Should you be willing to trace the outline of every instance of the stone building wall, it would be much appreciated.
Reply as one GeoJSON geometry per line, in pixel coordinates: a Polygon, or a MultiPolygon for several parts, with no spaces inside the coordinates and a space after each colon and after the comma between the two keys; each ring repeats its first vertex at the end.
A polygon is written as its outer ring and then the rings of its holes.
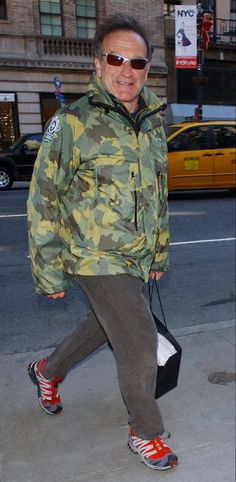
{"type": "MultiPolygon", "coordinates": [[[[4,94],[15,94],[14,118],[18,117],[18,134],[41,131],[43,127],[40,99],[43,93],[54,95],[55,87],[53,81],[54,77],[58,76],[62,83],[62,92],[75,97],[86,92],[87,85],[90,75],[93,70],[93,60],[91,50],[91,41],[81,41],[77,40],[75,0],[61,0],[63,28],[63,37],[54,39],[40,36],[39,0],[11,0],[7,2],[8,15],[7,19],[0,19],[0,112],[4,94]]],[[[161,97],[166,101],[166,81],[167,71],[165,61],[164,40],[163,2],[159,0],[145,0],[141,2],[137,0],[97,0],[97,24],[107,16],[118,12],[122,12],[133,15],[148,26],[154,47],[153,61],[149,76],[148,85],[161,97]]]]}

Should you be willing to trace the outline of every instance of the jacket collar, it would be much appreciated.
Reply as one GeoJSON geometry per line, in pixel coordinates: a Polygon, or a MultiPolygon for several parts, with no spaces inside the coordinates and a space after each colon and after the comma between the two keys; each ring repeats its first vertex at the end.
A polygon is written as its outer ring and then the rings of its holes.
{"type": "MultiPolygon", "coordinates": [[[[100,79],[96,74],[92,74],[88,88],[87,93],[89,100],[90,104],[96,106],[104,108],[104,110],[108,112],[111,110],[129,117],[131,119],[130,114],[124,105],[112,95],[107,92],[104,88],[100,79]]],[[[142,121],[146,118],[151,116],[158,112],[165,110],[166,104],[159,99],[151,90],[146,87],[144,87],[141,92],[139,98],[139,107],[137,116],[135,121],[132,121],[136,124],[140,125],[142,121]]]]}

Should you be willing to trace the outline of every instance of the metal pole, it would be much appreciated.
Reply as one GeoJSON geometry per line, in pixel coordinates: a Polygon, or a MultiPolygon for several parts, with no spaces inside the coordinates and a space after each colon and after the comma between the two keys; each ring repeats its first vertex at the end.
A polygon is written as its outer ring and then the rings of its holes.
{"type": "Polygon", "coordinates": [[[204,54],[205,48],[208,49],[208,44],[209,38],[205,39],[207,35],[208,37],[208,33],[212,24],[212,11],[211,6],[209,0],[203,0],[197,4],[198,11],[197,18],[197,76],[193,80],[197,87],[197,98],[198,106],[196,110],[195,116],[199,122],[202,120],[202,114],[203,92],[203,88],[205,83],[208,79],[203,74],[204,54]],[[203,36],[203,24],[204,26],[204,32],[205,36],[203,36]]]}
{"type": "Polygon", "coordinates": [[[197,32],[197,77],[196,81],[197,87],[197,99],[198,105],[196,115],[198,121],[202,121],[202,114],[203,92],[203,74],[204,52],[202,44],[201,29],[202,4],[203,3],[199,3],[198,6],[197,32]]]}
{"type": "MultiPolygon", "coordinates": [[[[202,114],[203,94],[203,88],[204,82],[203,73],[204,53],[204,51],[201,45],[200,45],[198,49],[198,56],[197,75],[198,78],[197,83],[197,94],[198,92],[197,98],[198,102],[197,115],[197,120],[200,121],[202,120],[202,114]]],[[[201,40],[200,38],[200,42],[201,44],[201,40]]]]}

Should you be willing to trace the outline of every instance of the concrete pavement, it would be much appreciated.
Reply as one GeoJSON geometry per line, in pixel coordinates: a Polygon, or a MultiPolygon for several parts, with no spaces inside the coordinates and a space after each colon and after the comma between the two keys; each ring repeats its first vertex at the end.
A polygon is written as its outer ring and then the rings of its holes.
{"type": "Polygon", "coordinates": [[[185,332],[176,330],[178,339],[184,349],[178,388],[159,400],[159,404],[168,430],[172,433],[169,444],[178,455],[180,460],[178,467],[172,471],[160,472],[152,470],[140,463],[139,458],[127,449],[127,415],[118,387],[115,364],[112,353],[107,346],[101,349],[69,373],[60,390],[64,406],[63,412],[55,417],[47,415],[39,408],[36,396],[36,389],[27,377],[27,366],[30,361],[46,355],[48,351],[33,353],[27,353],[0,357],[1,364],[0,397],[1,420],[0,437],[1,456],[0,467],[0,482],[152,482],[156,481],[187,482],[234,482],[235,452],[234,422],[235,418],[235,383],[213,384],[208,381],[208,376],[217,372],[223,372],[225,377],[235,371],[235,342],[233,323],[225,324],[221,323],[207,327],[202,326],[192,332],[190,326],[185,332]]]}

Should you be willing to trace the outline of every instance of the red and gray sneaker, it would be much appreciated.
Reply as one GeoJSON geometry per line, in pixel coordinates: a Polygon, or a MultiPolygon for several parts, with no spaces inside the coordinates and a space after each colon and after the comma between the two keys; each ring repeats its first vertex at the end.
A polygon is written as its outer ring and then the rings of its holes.
{"type": "Polygon", "coordinates": [[[132,452],[139,455],[144,463],[151,469],[160,470],[166,470],[172,468],[176,466],[178,462],[178,458],[163,441],[160,437],[156,437],[152,440],[146,440],[139,437],[135,436],[131,429],[130,430],[128,441],[128,446],[132,452]]]}
{"type": "Polygon", "coordinates": [[[51,415],[55,415],[61,412],[63,407],[61,402],[60,397],[57,392],[58,385],[64,378],[58,378],[46,379],[42,374],[42,370],[46,362],[46,359],[43,359],[32,362],[28,367],[28,373],[33,383],[37,385],[38,389],[38,398],[40,407],[47,413],[51,415]]]}

